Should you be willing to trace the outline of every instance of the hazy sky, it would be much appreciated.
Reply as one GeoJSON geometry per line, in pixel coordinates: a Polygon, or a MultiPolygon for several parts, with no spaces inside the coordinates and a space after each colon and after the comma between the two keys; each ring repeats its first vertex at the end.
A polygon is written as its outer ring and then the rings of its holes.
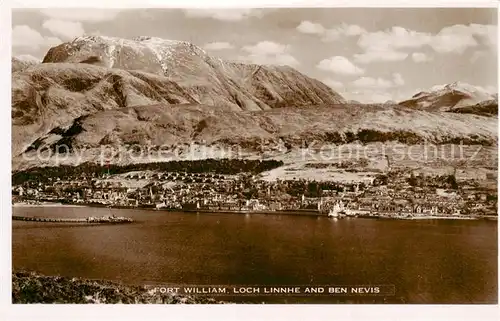
{"type": "Polygon", "coordinates": [[[42,59],[48,48],[83,34],[97,34],[129,38],[142,35],[189,41],[205,49],[209,54],[230,60],[275,64],[287,64],[310,76],[326,83],[347,98],[367,102],[372,101],[401,100],[436,85],[460,81],[497,91],[497,32],[496,9],[446,8],[418,9],[404,8],[396,9],[374,8],[315,8],[311,9],[237,9],[233,10],[155,9],[106,10],[82,9],[26,9],[13,11],[12,49],[14,56],[28,54],[42,59]]]}

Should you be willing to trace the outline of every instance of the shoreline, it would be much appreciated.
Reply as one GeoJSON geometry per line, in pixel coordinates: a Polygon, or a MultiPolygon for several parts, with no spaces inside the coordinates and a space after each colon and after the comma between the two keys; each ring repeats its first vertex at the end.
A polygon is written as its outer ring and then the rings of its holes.
{"type": "Polygon", "coordinates": [[[393,217],[382,215],[369,215],[365,214],[349,215],[337,218],[329,217],[327,213],[323,213],[313,210],[302,209],[292,210],[263,210],[259,211],[243,210],[216,210],[194,209],[157,208],[150,206],[132,206],[118,205],[96,204],[89,203],[81,204],[76,204],[56,202],[45,202],[41,204],[17,203],[12,204],[12,208],[35,207],[56,207],[79,208],[100,208],[119,209],[142,210],[161,212],[177,212],[181,213],[214,214],[253,215],[252,214],[267,215],[306,216],[324,217],[337,220],[342,219],[364,218],[386,220],[415,220],[419,221],[424,220],[488,220],[497,221],[499,217],[494,215],[480,216],[469,216],[465,215],[455,216],[445,216],[425,215],[419,216],[393,217]]]}
{"type": "Polygon", "coordinates": [[[88,205],[68,204],[66,204],[58,202],[44,202],[39,204],[33,203],[34,204],[26,203],[12,203],[12,207],[20,207],[18,208],[27,207],[68,207],[72,208],[79,207],[89,207],[88,205]]]}

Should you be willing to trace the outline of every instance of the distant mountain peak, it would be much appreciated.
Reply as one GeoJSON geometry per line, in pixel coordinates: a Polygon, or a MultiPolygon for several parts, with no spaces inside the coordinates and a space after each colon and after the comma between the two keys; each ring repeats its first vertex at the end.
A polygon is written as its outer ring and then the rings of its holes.
{"type": "Polygon", "coordinates": [[[73,39],[70,43],[85,41],[98,42],[104,42],[102,41],[111,42],[129,42],[133,41],[138,42],[145,42],[147,41],[158,42],[176,44],[182,43],[189,44],[189,42],[178,40],[174,40],[157,37],[151,36],[138,36],[130,38],[117,37],[101,35],[83,35],[73,39]]]}
{"type": "Polygon", "coordinates": [[[492,95],[496,92],[490,88],[485,88],[481,86],[478,86],[474,85],[461,81],[455,81],[455,82],[448,84],[440,85],[436,85],[431,88],[431,91],[450,90],[460,91],[464,93],[480,93],[484,95],[492,95]]]}
{"type": "Polygon", "coordinates": [[[11,58],[26,62],[39,63],[41,63],[41,59],[38,58],[28,54],[24,54],[20,55],[14,56],[11,58]]]}
{"type": "Polygon", "coordinates": [[[12,73],[20,71],[24,71],[26,69],[34,65],[41,63],[40,59],[28,54],[24,54],[24,55],[13,56],[11,60],[12,65],[11,68],[12,73]]]}
{"type": "Polygon", "coordinates": [[[464,107],[495,99],[494,93],[480,86],[476,86],[462,81],[456,81],[452,83],[432,86],[429,91],[423,91],[415,94],[411,99],[398,103],[402,105],[418,109],[425,109],[446,111],[451,109],[464,107]]]}

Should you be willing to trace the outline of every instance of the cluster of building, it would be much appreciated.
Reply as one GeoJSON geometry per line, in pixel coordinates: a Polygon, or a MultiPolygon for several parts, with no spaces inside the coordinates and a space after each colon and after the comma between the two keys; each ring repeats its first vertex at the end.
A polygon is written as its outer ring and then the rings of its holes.
{"type": "Polygon", "coordinates": [[[376,180],[368,184],[362,183],[321,183],[304,180],[296,181],[278,181],[271,182],[260,180],[258,176],[245,175],[224,175],[209,173],[179,173],[131,172],[126,174],[96,177],[80,177],[72,180],[54,179],[47,183],[27,182],[13,188],[14,201],[30,200],[61,201],[82,204],[131,207],[145,207],[161,209],[223,211],[248,211],[307,210],[321,212],[327,212],[341,201],[347,209],[361,213],[392,216],[408,215],[497,215],[497,197],[495,192],[482,189],[473,181],[460,182],[460,186],[454,189],[448,188],[446,184],[439,186],[432,177],[427,180],[430,184],[412,185],[408,172],[392,173],[390,178],[381,183],[376,180]]]}

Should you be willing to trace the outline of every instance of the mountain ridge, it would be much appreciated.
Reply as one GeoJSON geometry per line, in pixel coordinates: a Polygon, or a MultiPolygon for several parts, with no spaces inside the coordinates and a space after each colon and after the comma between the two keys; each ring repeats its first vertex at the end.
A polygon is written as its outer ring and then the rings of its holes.
{"type": "MultiPolygon", "coordinates": [[[[102,148],[126,153],[138,147],[153,154],[159,151],[175,154],[176,149],[184,150],[185,157],[201,154],[208,149],[210,154],[223,154],[228,151],[239,151],[239,156],[250,155],[263,155],[270,152],[285,152],[299,148],[322,148],[329,145],[339,145],[357,142],[363,144],[393,142],[409,145],[418,144],[438,144],[497,145],[497,118],[455,113],[418,111],[403,107],[388,107],[356,105],[318,106],[306,109],[290,108],[243,112],[197,104],[187,105],[164,105],[158,104],[101,111],[79,118],[67,125],[55,128],[45,135],[39,137],[32,146],[22,153],[29,158],[34,158],[34,154],[42,145],[54,151],[60,146],[68,147],[69,154],[82,153],[84,161],[98,162],[102,148]],[[190,151],[191,146],[196,150],[190,151]]],[[[12,167],[25,166],[21,160],[12,167]]]]}
{"type": "Polygon", "coordinates": [[[83,63],[127,70],[137,70],[165,77],[176,82],[202,104],[216,104],[214,97],[225,97],[224,103],[242,110],[260,110],[290,105],[303,105],[345,102],[344,98],[323,83],[302,74],[289,66],[257,65],[247,65],[242,63],[230,62],[208,55],[204,50],[188,42],[149,37],[138,37],[131,39],[97,36],[78,37],[71,42],[51,48],[44,57],[43,63],[83,63]]]}
{"type": "Polygon", "coordinates": [[[42,62],[12,73],[12,120],[13,154],[17,155],[33,142],[53,129],[68,123],[79,117],[110,109],[155,104],[202,104],[235,111],[252,110],[264,110],[289,106],[307,106],[321,104],[335,104],[344,102],[343,97],[321,82],[306,76],[289,66],[265,66],[228,62],[209,56],[201,49],[187,42],[163,40],[145,37],[124,41],[125,46],[111,50],[110,46],[122,40],[115,38],[98,36],[77,38],[73,41],[49,49],[42,62]],[[153,53],[151,41],[156,47],[166,43],[167,49],[153,53]],[[122,51],[121,58],[116,55],[117,49],[122,51]],[[109,59],[119,57],[112,64],[109,59]]]}
{"type": "Polygon", "coordinates": [[[497,102],[497,94],[491,93],[479,86],[475,86],[463,82],[457,81],[449,84],[437,85],[430,88],[430,90],[420,92],[414,95],[409,99],[399,102],[399,105],[422,110],[451,111],[462,108],[467,108],[487,101],[496,100],[497,102]]]}

